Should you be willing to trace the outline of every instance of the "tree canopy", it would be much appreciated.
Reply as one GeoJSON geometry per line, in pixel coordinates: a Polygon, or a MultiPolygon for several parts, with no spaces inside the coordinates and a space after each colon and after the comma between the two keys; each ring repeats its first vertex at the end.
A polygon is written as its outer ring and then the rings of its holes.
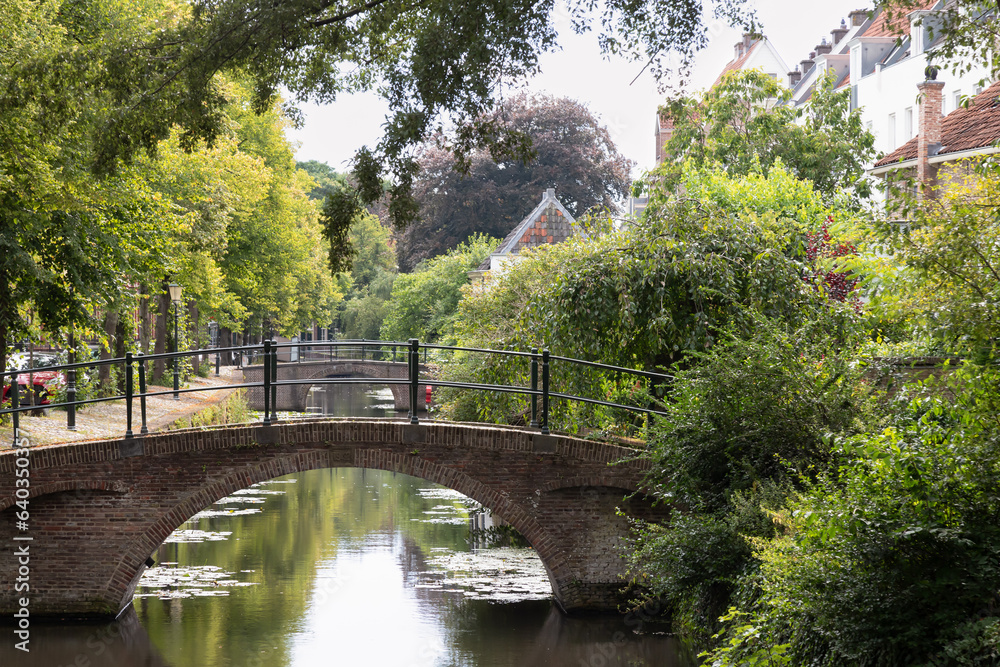
{"type": "MultiPolygon", "coordinates": [[[[531,151],[523,136],[506,130],[488,115],[504,92],[537,70],[539,54],[558,48],[555,1],[498,0],[476,3],[431,0],[415,4],[404,0],[377,0],[355,3],[330,0],[290,0],[279,3],[241,0],[197,1],[189,5],[171,0],[144,0],[126,5],[104,0],[78,2],[3,0],[4,40],[12,54],[8,88],[0,103],[0,115],[27,118],[52,130],[80,118],[80,101],[100,96],[103,110],[82,131],[93,145],[75,158],[99,173],[112,173],[142,150],[154,151],[175,125],[183,129],[180,140],[186,149],[205,139],[210,145],[225,133],[227,93],[218,75],[237,73],[249,77],[254,111],[265,111],[277,101],[279,88],[289,91],[295,99],[330,103],[343,93],[377,88],[393,109],[380,144],[361,150],[353,162],[360,205],[381,198],[383,174],[393,182],[388,214],[402,227],[418,212],[410,190],[418,168],[413,148],[446,125],[458,128],[450,145],[460,165],[467,165],[472,148],[486,146],[495,155],[527,156],[531,151]],[[23,37],[42,36],[47,48],[23,37]]],[[[587,0],[571,0],[566,8],[575,31],[595,30],[603,51],[648,61],[654,75],[663,75],[669,57],[679,55],[680,69],[687,69],[695,52],[707,44],[706,12],[699,0],[607,0],[599,5],[587,0]]],[[[744,0],[724,0],[714,5],[714,15],[750,28],[753,18],[743,10],[744,0]]],[[[345,209],[340,225],[346,230],[354,216],[345,209]]],[[[21,124],[5,126],[16,133],[21,124]]]]}
{"type": "Polygon", "coordinates": [[[672,100],[660,109],[661,115],[671,120],[674,130],[665,148],[669,159],[656,171],[669,185],[676,184],[682,173],[681,164],[690,159],[697,166],[719,164],[734,176],[759,170],[766,174],[778,160],[796,177],[811,181],[818,191],[829,197],[844,190],[853,190],[866,198],[870,191],[863,171],[875,155],[873,135],[863,127],[859,110],[850,110],[849,93],[832,91],[833,79],[829,76],[821,78],[806,109],[787,105],[791,92],[760,70],[742,70],[728,73],[721,82],[700,97],[682,97],[672,100]]]}
{"type": "Polygon", "coordinates": [[[469,283],[468,272],[477,268],[498,245],[498,241],[482,235],[476,235],[442,255],[421,262],[411,273],[401,274],[394,280],[388,311],[381,330],[382,340],[404,341],[413,338],[432,343],[442,341],[446,344],[455,344],[454,331],[458,315],[458,305],[463,296],[463,290],[469,283]]]}

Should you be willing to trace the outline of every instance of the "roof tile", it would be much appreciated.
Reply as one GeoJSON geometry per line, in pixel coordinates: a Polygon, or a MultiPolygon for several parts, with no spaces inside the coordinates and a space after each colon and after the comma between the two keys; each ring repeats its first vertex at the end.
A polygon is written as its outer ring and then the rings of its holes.
{"type": "MultiPolygon", "coordinates": [[[[988,147],[1000,140],[1000,82],[999,80],[970,101],[968,107],[961,107],[945,116],[942,123],[942,146],[936,155],[941,155],[988,147]]],[[[880,160],[875,163],[876,167],[888,165],[893,163],[917,158],[917,145],[918,137],[914,137],[880,160]]]]}

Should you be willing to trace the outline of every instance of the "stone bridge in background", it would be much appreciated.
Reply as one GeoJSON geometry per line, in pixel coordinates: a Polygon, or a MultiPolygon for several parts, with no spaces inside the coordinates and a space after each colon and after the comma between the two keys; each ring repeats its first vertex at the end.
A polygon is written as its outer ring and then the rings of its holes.
{"type": "MultiPolygon", "coordinates": [[[[319,380],[327,378],[362,378],[408,380],[408,367],[406,362],[380,361],[348,359],[331,359],[296,363],[278,363],[277,368],[277,382],[319,380]]],[[[278,386],[276,390],[276,410],[304,412],[307,406],[307,396],[312,383],[305,382],[301,384],[278,386]]],[[[408,386],[405,382],[400,384],[381,385],[374,382],[372,386],[390,388],[393,394],[396,410],[409,410],[408,386]]],[[[263,383],[263,365],[243,367],[244,381],[248,383],[263,383]]],[[[264,410],[263,388],[250,388],[248,392],[249,405],[256,410],[264,410]]],[[[418,395],[418,410],[426,409],[426,392],[420,391],[418,395]]],[[[426,371],[425,365],[419,365],[422,377],[426,371]]],[[[426,386],[420,383],[421,389],[426,386]]]]}
{"type": "Polygon", "coordinates": [[[352,467],[388,470],[420,477],[463,493],[494,512],[525,536],[545,564],[556,600],[567,612],[616,611],[625,599],[621,547],[629,532],[629,517],[666,520],[666,509],[654,506],[640,491],[649,462],[630,449],[559,435],[544,435],[526,429],[468,424],[427,422],[415,425],[389,419],[311,419],[266,426],[246,425],[173,431],[136,438],[44,446],[28,450],[29,475],[16,476],[18,450],[0,451],[0,537],[6,556],[0,560],[0,613],[10,618],[22,597],[29,597],[31,617],[54,616],[96,619],[113,617],[130,603],[140,577],[167,536],[197,512],[240,489],[278,476],[319,468],[352,467]],[[30,550],[30,591],[15,590],[19,565],[12,552],[23,545],[30,550]],[[17,499],[27,496],[28,531],[19,528],[17,499]]]}

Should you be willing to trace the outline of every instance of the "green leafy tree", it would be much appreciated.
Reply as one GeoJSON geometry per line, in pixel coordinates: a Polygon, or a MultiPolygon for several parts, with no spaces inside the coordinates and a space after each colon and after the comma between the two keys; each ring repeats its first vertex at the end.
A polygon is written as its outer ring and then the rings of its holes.
{"type": "Polygon", "coordinates": [[[383,226],[377,217],[369,213],[360,213],[350,228],[348,242],[353,254],[350,275],[350,287],[340,315],[341,331],[345,338],[377,340],[385,317],[389,309],[388,302],[391,296],[396,275],[394,253],[391,246],[391,236],[389,230],[383,226]]]}
{"type": "Polygon", "coordinates": [[[863,172],[874,156],[874,137],[862,124],[859,111],[851,110],[848,91],[834,92],[832,76],[821,78],[806,110],[786,104],[792,94],[771,77],[758,70],[742,70],[729,73],[700,99],[683,97],[671,101],[659,111],[673,122],[674,129],[665,149],[670,158],[654,172],[672,188],[682,179],[684,161],[690,160],[698,167],[719,163],[730,175],[744,175],[758,170],[766,174],[778,161],[797,178],[808,180],[828,198],[842,190],[852,190],[864,198],[871,193],[863,172]]]}
{"type": "Polygon", "coordinates": [[[476,235],[443,255],[419,263],[413,272],[398,275],[394,282],[386,316],[380,333],[384,340],[404,341],[413,338],[428,342],[443,342],[447,344],[455,344],[454,331],[458,308],[465,286],[469,284],[468,272],[477,268],[497,246],[497,240],[481,235],[476,235]]]}
{"type": "Polygon", "coordinates": [[[897,208],[892,217],[906,219],[905,227],[891,221],[883,225],[881,240],[898,261],[895,273],[887,277],[879,303],[887,312],[887,317],[907,322],[911,332],[928,337],[939,351],[970,355],[995,355],[1000,333],[1000,246],[1000,225],[997,214],[1000,209],[999,164],[989,159],[968,160],[955,168],[963,178],[953,180],[930,197],[917,200],[897,192],[897,208]]]}
{"type": "MultiPolygon", "coordinates": [[[[117,52],[148,37],[156,21],[142,10],[158,4],[85,3],[66,12],[61,2],[6,0],[0,4],[0,158],[0,322],[0,365],[4,365],[8,344],[39,325],[50,332],[92,324],[88,311],[97,306],[106,312],[119,308],[132,283],[161,261],[164,225],[169,218],[167,208],[136,170],[124,165],[113,178],[97,179],[89,170],[99,151],[95,141],[108,107],[117,108],[112,91],[102,85],[100,72],[109,66],[117,52]]],[[[164,14],[164,26],[173,19],[164,14]]]]}
{"type": "Polygon", "coordinates": [[[652,464],[648,487],[658,498],[678,508],[669,526],[645,525],[640,531],[630,560],[634,578],[646,586],[648,594],[665,602],[671,609],[676,625],[705,642],[757,566],[748,538],[769,538],[776,532],[768,513],[782,506],[789,494],[822,472],[836,468],[837,458],[828,441],[828,434],[857,430],[864,394],[858,390],[857,375],[846,357],[835,353],[846,342],[836,309],[831,309],[795,329],[761,319],[753,331],[725,338],[707,353],[692,353],[689,367],[678,371],[647,443],[652,464]]]}
{"type": "Polygon", "coordinates": [[[337,172],[326,163],[313,160],[303,162],[298,162],[297,167],[305,172],[315,180],[315,186],[308,194],[309,198],[321,201],[337,190],[348,185],[346,175],[337,172]]]}
{"type": "Polygon", "coordinates": [[[726,649],[717,651],[715,665],[737,665],[760,646],[781,647],[794,664],[836,665],[849,664],[993,665],[1000,654],[1000,616],[995,609],[1000,578],[997,484],[1000,480],[1000,465],[996,413],[998,401],[996,368],[969,365],[953,377],[947,394],[916,396],[887,428],[839,440],[837,449],[845,464],[789,500],[786,507],[773,515],[779,531],[773,538],[752,543],[761,566],[754,582],[759,594],[740,609],[746,623],[757,628],[755,639],[724,634],[726,649]]]}
{"type": "MultiPolygon", "coordinates": [[[[723,329],[746,333],[755,327],[757,313],[793,325],[830,306],[805,284],[806,227],[795,218],[781,215],[805,216],[804,210],[825,211],[814,193],[799,206],[783,207],[782,200],[802,185],[777,168],[766,178],[756,173],[742,180],[714,171],[698,172],[705,181],[696,200],[657,193],[641,220],[620,230],[570,241],[529,253],[484,288],[472,291],[460,304],[458,340],[467,347],[526,350],[547,347],[555,354],[646,370],[667,368],[681,362],[686,352],[710,349],[723,329]],[[737,193],[752,187],[756,195],[751,207],[737,193]]],[[[465,374],[500,384],[524,384],[528,367],[485,361],[462,369],[465,374]]],[[[462,406],[463,414],[505,420],[524,412],[524,403],[510,397],[492,397],[487,401],[462,406]]],[[[569,377],[554,369],[560,387],[593,396],[594,392],[618,391],[585,372],[569,377]]],[[[577,418],[560,405],[554,406],[554,423],[570,427],[577,418]]],[[[844,311],[845,328],[854,316],[844,311]]]]}

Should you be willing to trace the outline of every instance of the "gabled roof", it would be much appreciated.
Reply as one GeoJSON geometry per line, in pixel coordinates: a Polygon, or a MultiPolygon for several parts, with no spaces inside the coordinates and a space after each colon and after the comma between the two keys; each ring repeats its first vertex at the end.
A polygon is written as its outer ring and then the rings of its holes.
{"type": "MultiPolygon", "coordinates": [[[[943,118],[941,131],[941,146],[936,156],[990,147],[1000,141],[1000,80],[986,89],[970,101],[968,107],[960,107],[943,118]]],[[[875,163],[875,167],[890,165],[894,163],[918,158],[918,137],[914,137],[891,153],[875,163]]]]}
{"type": "Polygon", "coordinates": [[[497,249],[477,268],[481,271],[491,270],[492,258],[510,254],[518,254],[523,248],[559,243],[578,233],[584,232],[575,225],[575,219],[556,197],[554,188],[548,188],[543,194],[541,202],[506,236],[497,249]]]}

